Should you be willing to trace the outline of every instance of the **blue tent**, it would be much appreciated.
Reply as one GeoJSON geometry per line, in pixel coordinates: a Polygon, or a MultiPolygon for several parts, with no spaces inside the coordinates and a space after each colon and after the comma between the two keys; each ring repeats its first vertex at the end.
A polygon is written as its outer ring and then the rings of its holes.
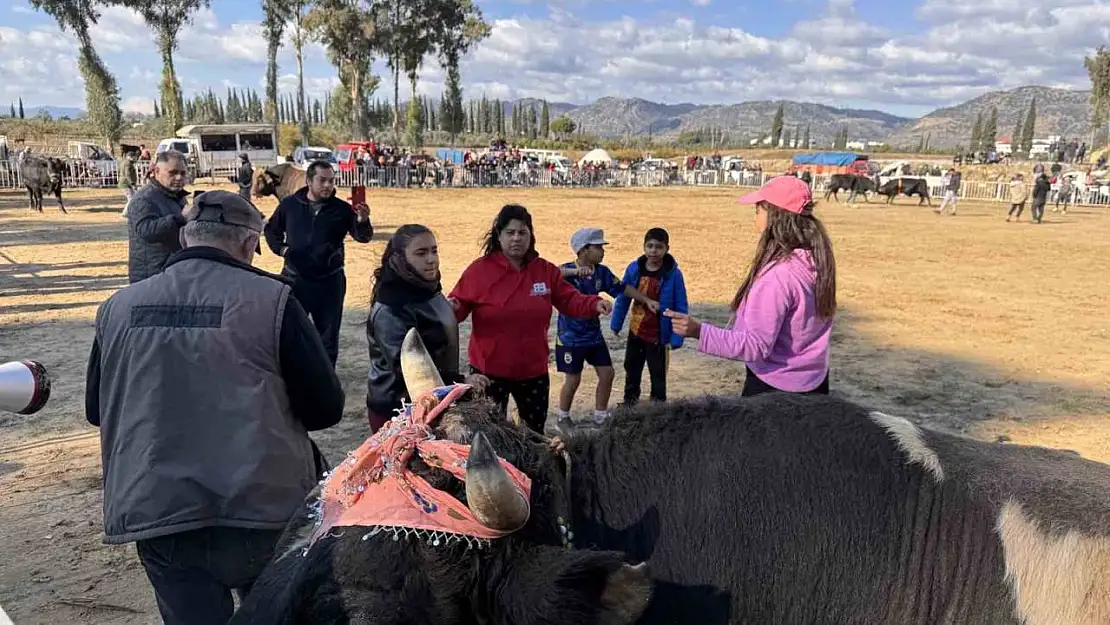
{"type": "Polygon", "coordinates": [[[792,161],[794,165],[810,165],[833,166],[842,167],[851,165],[862,157],[855,153],[833,152],[819,152],[811,154],[803,154],[795,155],[792,161]]]}
{"type": "Polygon", "coordinates": [[[449,162],[456,164],[462,164],[464,160],[465,151],[457,149],[438,149],[436,152],[436,158],[442,161],[449,162]]]}

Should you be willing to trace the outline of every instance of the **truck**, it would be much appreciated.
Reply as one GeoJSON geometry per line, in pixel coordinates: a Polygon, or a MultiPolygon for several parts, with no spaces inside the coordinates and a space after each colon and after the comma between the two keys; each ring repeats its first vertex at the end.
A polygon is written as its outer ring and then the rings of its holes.
{"type": "Polygon", "coordinates": [[[117,183],[118,177],[117,164],[115,158],[106,150],[94,143],[82,141],[68,141],[66,155],[75,165],[75,173],[78,179],[87,178],[92,186],[113,186],[117,183]]]}
{"type": "Polygon", "coordinates": [[[810,154],[798,154],[793,157],[792,164],[787,173],[793,175],[809,170],[811,175],[852,174],[859,176],[867,176],[871,174],[868,156],[850,152],[818,152],[810,154]]]}
{"type": "Polygon", "coordinates": [[[195,166],[197,176],[210,176],[214,168],[238,167],[238,155],[245,152],[253,163],[269,165],[277,161],[277,138],[273,126],[268,124],[194,124],[182,127],[175,133],[177,137],[161,140],[156,149],[156,154],[172,149],[184,153],[190,165],[195,166]]]}
{"type": "Polygon", "coordinates": [[[364,150],[369,155],[374,157],[376,150],[374,141],[351,141],[336,146],[334,152],[334,160],[340,172],[351,172],[357,170],[357,157],[360,151],[364,150]]]}

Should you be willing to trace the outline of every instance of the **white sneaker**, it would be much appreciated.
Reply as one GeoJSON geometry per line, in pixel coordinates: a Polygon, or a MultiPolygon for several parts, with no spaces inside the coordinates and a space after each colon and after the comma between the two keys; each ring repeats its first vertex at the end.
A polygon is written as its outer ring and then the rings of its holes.
{"type": "Polygon", "coordinates": [[[592,420],[594,424],[599,426],[602,425],[609,420],[611,414],[607,411],[599,411],[595,410],[592,417],[592,420]]]}

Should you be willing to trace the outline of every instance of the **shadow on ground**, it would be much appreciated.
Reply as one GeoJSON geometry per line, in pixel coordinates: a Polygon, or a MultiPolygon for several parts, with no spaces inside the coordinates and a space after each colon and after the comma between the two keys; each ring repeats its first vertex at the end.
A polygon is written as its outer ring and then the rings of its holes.
{"type": "MultiPolygon", "coordinates": [[[[834,330],[831,361],[831,387],[834,394],[935,427],[966,433],[985,421],[1037,421],[1110,414],[1110,392],[1047,379],[1025,377],[978,362],[928,350],[878,346],[856,328],[867,321],[866,314],[842,307],[834,330]]],[[[31,358],[43,362],[57,381],[53,398],[42,412],[32,417],[0,416],[0,424],[14,434],[32,435],[83,427],[83,383],[86,359],[93,332],[91,309],[88,323],[11,324],[0,326],[0,354],[4,360],[31,358]]],[[[344,456],[368,435],[364,404],[368,361],[365,331],[366,309],[349,305],[344,314],[337,371],[347,394],[345,419],[339,426],[313,434],[330,460],[344,456]]],[[[683,360],[672,373],[670,396],[738,393],[743,385],[743,366],[696,353],[691,342],[674,356],[683,360]],[[713,388],[695,388],[673,377],[677,371],[708,370],[701,384],[713,384],[713,388]]],[[[20,276],[14,286],[10,274],[19,270],[0,267],[0,311],[4,311],[2,297],[16,289],[53,288],[60,292],[116,288],[126,282],[125,276],[20,276]]],[[[723,326],[730,315],[725,305],[694,305],[693,315],[707,322],[723,326]]],[[[613,396],[619,397],[622,381],[623,339],[614,340],[606,329],[618,377],[613,396]]],[[[64,265],[24,267],[38,271],[106,265],[102,263],[71,263],[64,265]]],[[[100,302],[34,305],[36,310],[67,307],[96,306],[100,302]]],[[[552,392],[557,393],[562,379],[553,373],[552,392]]],[[[466,322],[461,346],[465,349],[469,326],[466,322]]]]}
{"type": "Polygon", "coordinates": [[[62,219],[42,219],[17,219],[0,221],[0,246],[5,247],[11,246],[50,245],[96,241],[127,241],[127,226],[125,221],[121,219],[116,223],[67,222],[62,219]]]}
{"type": "MultiPolygon", "coordinates": [[[[1023,377],[986,364],[943,353],[911,348],[880,346],[857,329],[869,320],[866,314],[841,305],[834,328],[831,350],[830,385],[832,393],[879,410],[901,415],[923,424],[959,432],[967,432],[978,423],[991,420],[1016,421],[1050,420],[1058,416],[1110,415],[1110,392],[1048,379],[1023,377]]],[[[693,305],[694,316],[717,325],[726,324],[730,313],[724,305],[693,305]]],[[[739,392],[743,379],[734,388],[725,390],[739,392]]]]}
{"type": "MultiPolygon", "coordinates": [[[[0,313],[29,312],[82,307],[90,302],[38,303],[8,305],[5,298],[36,296],[46,296],[114,290],[127,285],[126,264],[121,262],[77,262],[53,265],[45,264],[21,263],[0,265],[0,313]],[[102,269],[106,267],[118,267],[109,275],[90,275],[79,273],[55,274],[54,271],[78,271],[90,269],[102,269]],[[50,275],[41,275],[49,271],[50,275]]],[[[92,300],[97,303],[102,300],[92,300]]]]}

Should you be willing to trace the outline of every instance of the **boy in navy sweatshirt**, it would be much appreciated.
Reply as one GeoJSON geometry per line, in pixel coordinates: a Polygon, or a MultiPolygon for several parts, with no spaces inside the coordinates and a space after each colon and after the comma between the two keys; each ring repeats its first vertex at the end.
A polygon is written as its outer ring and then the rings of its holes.
{"type": "Polygon", "coordinates": [[[624,405],[631,406],[639,400],[644,365],[648,367],[651,385],[650,396],[653,401],[666,402],[666,378],[669,361],[669,350],[683,346],[683,338],[672,331],[671,319],[661,314],[665,309],[688,314],[688,304],[683,275],[675,259],[669,252],[669,235],[665,229],[656,227],[647,231],[644,240],[644,254],[627,267],[622,283],[638,290],[648,298],[658,303],[654,310],[622,294],[616,300],[611,320],[611,330],[619,334],[630,308],[629,331],[624,363],[625,375],[624,405]]]}
{"type": "MultiPolygon", "coordinates": [[[[581,381],[581,376],[585,363],[593,366],[598,376],[593,419],[595,424],[602,424],[609,416],[608,408],[614,377],[611,357],[597,318],[575,318],[559,313],[556,343],[556,369],[564,374],[564,383],[560,393],[556,427],[564,434],[568,434],[572,421],[569,412],[581,381]]],[[[607,243],[602,228],[583,228],[573,234],[569,243],[578,258],[561,266],[562,276],[580,292],[587,295],[606,293],[615,298],[628,297],[651,310],[658,311],[659,305],[635,288],[620,281],[607,266],[602,264],[607,243]]]]}

